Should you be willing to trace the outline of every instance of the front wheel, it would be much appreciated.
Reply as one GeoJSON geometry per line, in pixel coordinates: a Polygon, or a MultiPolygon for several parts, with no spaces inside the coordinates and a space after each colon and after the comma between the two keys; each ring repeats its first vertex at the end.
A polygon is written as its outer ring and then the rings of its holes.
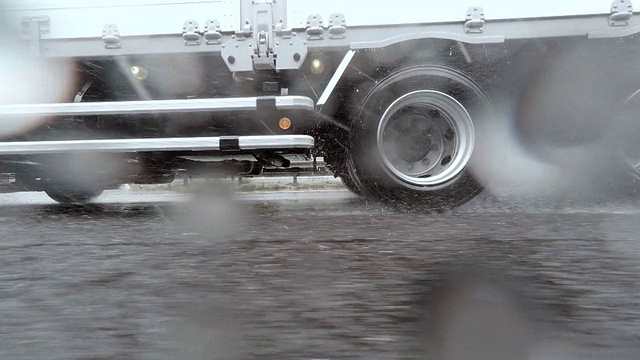
{"type": "Polygon", "coordinates": [[[468,168],[473,156],[476,141],[473,117],[487,110],[489,103],[481,88],[466,75],[451,68],[437,65],[422,65],[399,70],[376,84],[362,101],[351,131],[351,173],[356,175],[363,187],[363,192],[378,199],[405,207],[417,207],[436,210],[456,207],[470,200],[482,191],[482,185],[469,173],[468,168]]]}
{"type": "Polygon", "coordinates": [[[63,187],[56,187],[52,186],[45,189],[45,193],[53,200],[59,203],[66,204],[85,204],[90,202],[96,199],[103,193],[103,189],[75,189],[63,187]]]}

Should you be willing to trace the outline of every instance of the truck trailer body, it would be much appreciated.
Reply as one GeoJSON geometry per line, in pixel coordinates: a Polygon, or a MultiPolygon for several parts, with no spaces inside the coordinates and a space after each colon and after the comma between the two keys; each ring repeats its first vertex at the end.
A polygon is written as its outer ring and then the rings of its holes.
{"type": "Polygon", "coordinates": [[[287,169],[293,160],[323,157],[330,170],[355,194],[407,207],[438,209],[456,207],[475,197],[490,182],[510,171],[500,168],[501,138],[492,132],[495,124],[509,112],[510,132],[524,151],[543,162],[572,173],[596,167],[616,184],[632,184],[639,174],[640,150],[635,142],[640,129],[636,118],[640,85],[639,15],[629,0],[543,0],[528,4],[495,0],[414,1],[200,0],[22,0],[0,4],[0,48],[5,53],[0,63],[0,173],[12,174],[22,190],[45,191],[58,202],[88,202],[104,190],[125,183],[160,183],[173,181],[177,171],[199,172],[222,168],[234,174],[260,175],[263,171],[287,169]]]}

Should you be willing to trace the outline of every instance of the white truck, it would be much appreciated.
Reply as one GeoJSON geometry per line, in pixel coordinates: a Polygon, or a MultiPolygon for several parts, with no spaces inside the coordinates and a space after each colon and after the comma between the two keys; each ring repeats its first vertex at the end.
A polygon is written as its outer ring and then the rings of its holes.
{"type": "Polygon", "coordinates": [[[640,18],[629,0],[544,0],[521,2],[500,0],[396,1],[348,0],[4,0],[0,6],[0,50],[0,173],[12,174],[22,190],[44,191],[57,202],[88,202],[108,188],[125,183],[159,183],[173,181],[176,171],[209,171],[222,164],[226,170],[257,175],[266,170],[287,168],[291,161],[322,156],[333,173],[356,194],[405,206],[435,209],[456,207],[478,194],[491,176],[480,176],[473,170],[500,160],[500,145],[482,153],[488,143],[502,141],[491,134],[493,122],[511,112],[510,132],[531,155],[569,170],[577,162],[599,158],[613,164],[609,176],[636,177],[639,160],[634,112],[640,87],[640,18]],[[582,154],[579,160],[566,154],[582,154]]]}

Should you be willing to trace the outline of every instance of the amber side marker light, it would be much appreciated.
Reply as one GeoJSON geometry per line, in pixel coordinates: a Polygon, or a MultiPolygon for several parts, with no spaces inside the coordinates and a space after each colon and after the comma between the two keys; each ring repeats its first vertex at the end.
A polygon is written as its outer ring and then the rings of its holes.
{"type": "Polygon", "coordinates": [[[279,128],[283,130],[287,130],[291,128],[292,124],[292,122],[289,118],[285,117],[283,117],[279,120],[278,124],[279,128]]]}

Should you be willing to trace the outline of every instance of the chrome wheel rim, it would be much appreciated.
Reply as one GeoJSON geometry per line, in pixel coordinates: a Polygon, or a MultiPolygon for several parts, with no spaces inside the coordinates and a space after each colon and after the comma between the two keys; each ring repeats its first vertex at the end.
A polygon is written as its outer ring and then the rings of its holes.
{"type": "Polygon", "coordinates": [[[383,114],[377,130],[377,149],[382,160],[385,170],[396,179],[413,186],[428,187],[443,185],[460,175],[469,163],[474,148],[475,134],[473,123],[469,114],[462,104],[448,94],[433,90],[418,90],[404,95],[393,102],[383,114]]]}

